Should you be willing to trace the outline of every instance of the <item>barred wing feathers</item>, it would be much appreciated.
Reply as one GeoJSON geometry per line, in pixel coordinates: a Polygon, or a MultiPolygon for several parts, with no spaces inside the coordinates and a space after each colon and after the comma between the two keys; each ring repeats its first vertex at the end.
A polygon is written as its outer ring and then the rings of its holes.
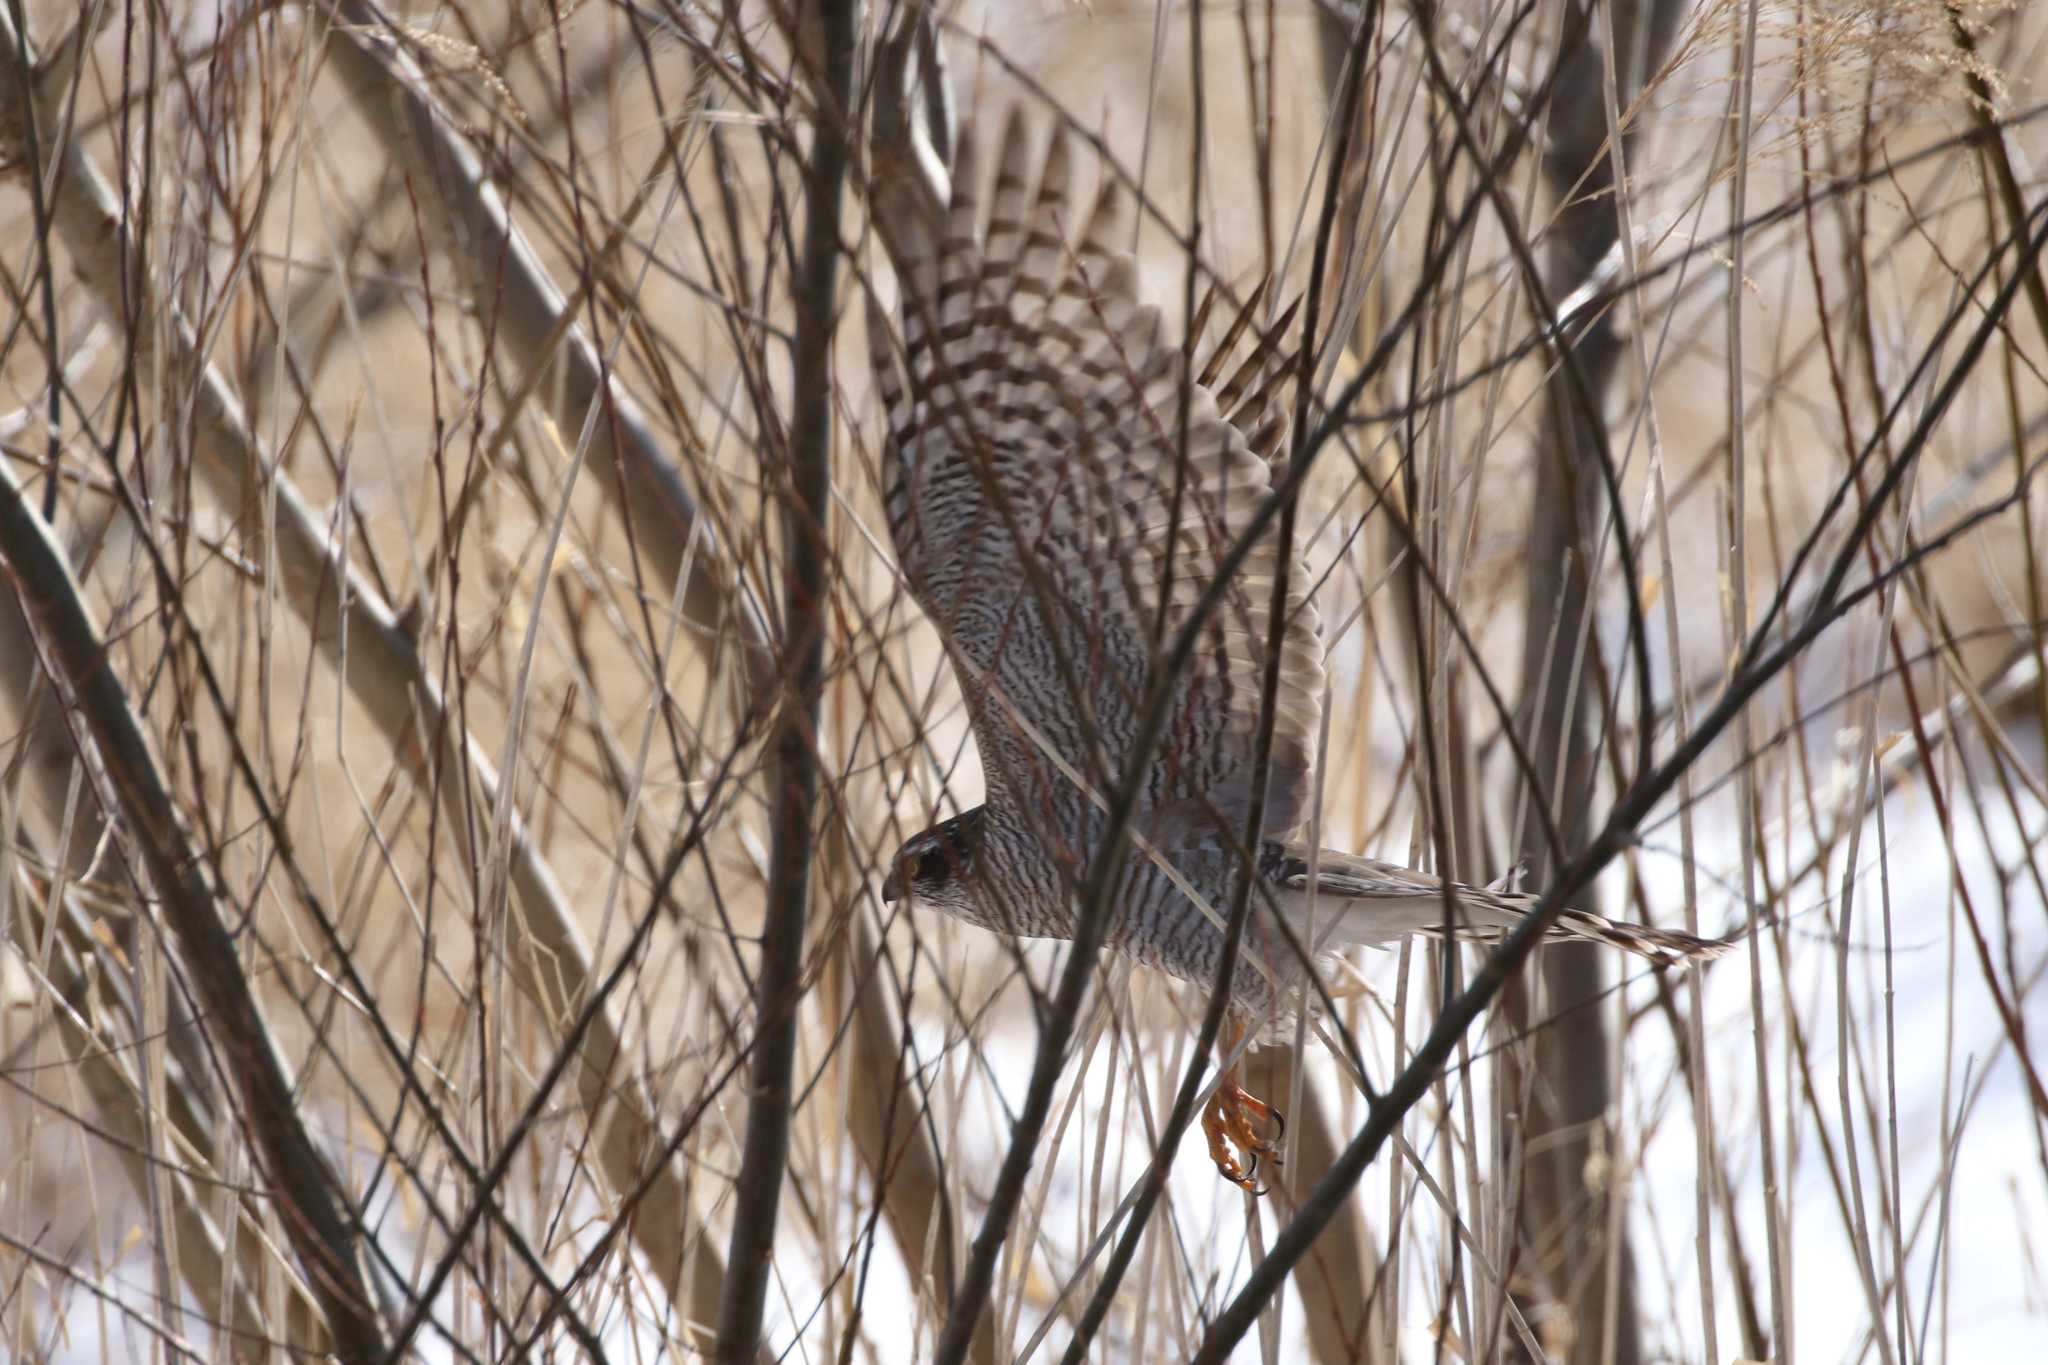
{"type": "MultiPolygon", "coordinates": [[[[948,205],[892,224],[902,302],[900,353],[886,322],[870,316],[875,365],[890,430],[883,489],[892,538],[913,593],[940,630],[970,698],[990,792],[1033,803],[1054,770],[1040,746],[1106,794],[1134,746],[1154,641],[1171,641],[1272,489],[1271,456],[1285,432],[1273,330],[1226,376],[1226,361],[1250,309],[1198,372],[1137,294],[1135,263],[1114,245],[1130,232],[1126,199],[1110,181],[1075,218],[1069,139],[1057,129],[1035,173],[1021,119],[1005,119],[984,228],[970,133],[961,136],[948,205]]],[[[1177,680],[1165,735],[1146,792],[1155,841],[1240,833],[1252,794],[1273,587],[1285,554],[1269,529],[1232,575],[1220,608],[1206,621],[1193,665],[1177,680]]],[[[1309,576],[1294,561],[1285,602],[1265,832],[1278,838],[1306,819],[1323,681],[1319,620],[1304,596],[1309,576]]]]}

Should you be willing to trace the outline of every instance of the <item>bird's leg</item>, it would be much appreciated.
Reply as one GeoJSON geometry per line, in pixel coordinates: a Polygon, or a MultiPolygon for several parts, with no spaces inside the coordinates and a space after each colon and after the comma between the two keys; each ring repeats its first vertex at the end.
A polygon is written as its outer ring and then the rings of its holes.
{"type": "MultiPolygon", "coordinates": [[[[1202,1124],[1211,1157],[1222,1178],[1256,1195],[1264,1192],[1254,1179],[1261,1160],[1281,1164],[1279,1142],[1285,1135],[1284,1117],[1275,1109],[1243,1089],[1237,1080],[1237,1066],[1230,1064],[1208,1102],[1202,1124]],[[1277,1130],[1271,1140],[1262,1135],[1262,1127],[1269,1124],[1277,1130]],[[1243,1153],[1243,1165],[1236,1154],[1243,1153]]],[[[1220,1042],[1221,1055],[1228,1056],[1236,1051],[1244,1032],[1234,1021],[1226,1025],[1226,1035],[1220,1042]]]]}

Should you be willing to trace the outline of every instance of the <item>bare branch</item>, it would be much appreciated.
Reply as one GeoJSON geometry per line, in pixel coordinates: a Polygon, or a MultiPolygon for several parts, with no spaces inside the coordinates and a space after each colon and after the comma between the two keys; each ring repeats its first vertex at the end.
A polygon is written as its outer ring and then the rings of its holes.
{"type": "Polygon", "coordinates": [[[839,223],[850,151],[856,4],[851,0],[827,0],[815,11],[804,9],[798,23],[818,21],[823,33],[813,59],[822,67],[812,84],[820,98],[807,165],[803,256],[796,281],[795,409],[785,469],[763,468],[763,483],[779,488],[784,502],[784,685],[772,747],[770,810],[772,840],[763,951],[755,995],[755,1038],[744,1156],[736,1185],[734,1221],[715,1357],[726,1365],[739,1365],[757,1352],[788,1152],[793,1073],[811,886],[818,776],[817,735],[824,681],[832,472],[832,350],[838,315],[839,223]]]}
{"type": "MultiPolygon", "coordinates": [[[[127,696],[48,527],[28,503],[12,473],[0,465],[0,555],[35,635],[45,666],[78,717],[94,751],[88,758],[102,802],[121,811],[122,826],[192,967],[191,977],[242,1090],[242,1116],[279,1202],[280,1221],[342,1358],[367,1364],[383,1359],[384,1337],[360,1262],[359,1220],[341,1184],[299,1119],[292,1079],[244,973],[200,852],[192,843],[127,696]]],[[[0,16],[0,33],[13,45],[12,24],[0,16]]]]}

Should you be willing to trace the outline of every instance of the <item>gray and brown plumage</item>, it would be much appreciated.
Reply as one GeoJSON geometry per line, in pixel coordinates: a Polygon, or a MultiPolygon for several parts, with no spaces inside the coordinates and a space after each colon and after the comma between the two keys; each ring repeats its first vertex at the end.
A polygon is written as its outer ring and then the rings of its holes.
{"type": "MultiPolygon", "coordinates": [[[[900,327],[870,302],[869,335],[888,424],[883,503],[909,589],[936,627],[965,689],[986,780],[985,804],[907,840],[883,889],[1009,936],[1071,938],[1079,889],[1107,826],[1103,806],[1134,747],[1156,642],[1172,639],[1271,489],[1285,428],[1280,325],[1245,337],[1249,307],[1203,359],[1191,358],[1137,295],[1126,198],[1112,178],[1084,204],[1074,197],[1071,144],[1059,130],[1038,159],[1014,110],[1000,131],[984,224],[972,131],[960,137],[947,203],[899,191],[878,196],[878,221],[898,268],[900,327]]],[[[1295,837],[1307,820],[1324,677],[1318,619],[1295,560],[1277,629],[1269,613],[1284,554],[1270,532],[1242,563],[1171,693],[1164,736],[1147,776],[1135,828],[1145,843],[1125,863],[1105,942],[1144,963],[1213,989],[1253,791],[1267,649],[1281,651],[1254,904],[1230,993],[1237,1028],[1269,1024],[1307,969],[1276,921],[1305,941],[1311,922],[1310,856],[1295,837]]],[[[1355,855],[1321,850],[1313,860],[1316,948],[1328,951],[1444,931],[1442,884],[1429,874],[1355,855]]],[[[1714,955],[1719,944],[1568,911],[1551,937],[1605,943],[1666,964],[1714,955]]],[[[1226,1079],[1204,1121],[1220,1170],[1242,1184],[1250,1179],[1223,1141],[1272,1156],[1250,1121],[1269,1112],[1226,1079]]],[[[1493,940],[1524,918],[1535,898],[1456,886],[1457,937],[1493,940]]]]}

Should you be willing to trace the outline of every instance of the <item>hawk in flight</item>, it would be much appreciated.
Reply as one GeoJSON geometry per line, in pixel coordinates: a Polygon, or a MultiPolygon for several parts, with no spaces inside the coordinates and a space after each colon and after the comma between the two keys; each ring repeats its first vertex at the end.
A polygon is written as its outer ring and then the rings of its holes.
{"type": "MultiPolygon", "coordinates": [[[[993,189],[979,202],[973,133],[961,135],[946,204],[899,194],[877,215],[900,278],[896,325],[870,300],[869,335],[887,422],[883,494],[891,536],[911,592],[938,631],[967,698],[986,781],[986,803],[906,841],[882,890],[1008,936],[1071,939],[1083,884],[1108,829],[1107,803],[1136,748],[1155,669],[1271,493],[1284,438],[1282,321],[1242,346],[1252,307],[1200,358],[1189,354],[1137,295],[1128,198],[1112,176],[1083,203],[1074,196],[1071,143],[1061,127],[1038,158],[1015,109],[994,142],[993,189]]],[[[1236,564],[1171,685],[1103,941],[1139,961],[1230,996],[1233,1036],[1273,1023],[1315,953],[1445,930],[1442,882],[1425,872],[1296,842],[1309,816],[1324,677],[1320,628],[1305,568],[1269,526],[1236,564]],[[1232,980],[1219,984],[1220,960],[1255,796],[1269,650],[1279,652],[1250,915],[1232,980]]],[[[1277,1115],[1225,1075],[1203,1116],[1211,1154],[1224,1177],[1249,1188],[1277,1115]]],[[[1551,936],[1604,943],[1666,963],[1714,955],[1720,944],[1567,911],[1551,936]]],[[[1496,940],[1534,908],[1534,898],[1454,885],[1457,937],[1496,940]]]]}

